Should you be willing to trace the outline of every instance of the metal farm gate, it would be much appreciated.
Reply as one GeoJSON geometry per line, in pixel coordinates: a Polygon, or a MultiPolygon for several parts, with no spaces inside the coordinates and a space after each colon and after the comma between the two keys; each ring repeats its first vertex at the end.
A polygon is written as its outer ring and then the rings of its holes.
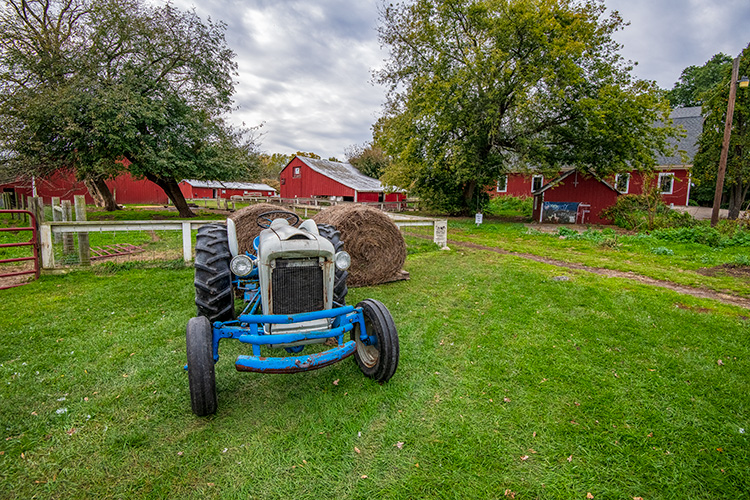
{"type": "MultiPolygon", "coordinates": [[[[31,270],[26,270],[7,273],[0,273],[0,278],[33,274],[37,280],[40,276],[39,255],[36,218],[32,212],[24,210],[8,209],[1,209],[0,213],[21,214],[29,215],[31,227],[20,227],[0,228],[0,231],[6,232],[31,231],[32,237],[28,242],[6,243],[0,244],[0,248],[31,246],[33,249],[33,256],[29,257],[20,257],[16,258],[0,259],[0,264],[6,263],[30,261],[34,261],[34,268],[31,270]]],[[[0,290],[20,286],[28,283],[20,283],[6,286],[0,285],[0,290]]]]}

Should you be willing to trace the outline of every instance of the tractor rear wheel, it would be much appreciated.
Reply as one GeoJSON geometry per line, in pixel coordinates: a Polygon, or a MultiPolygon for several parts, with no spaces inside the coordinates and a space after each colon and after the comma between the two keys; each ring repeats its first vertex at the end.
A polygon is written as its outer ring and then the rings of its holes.
{"type": "Polygon", "coordinates": [[[364,374],[380,383],[385,383],[395,374],[399,359],[399,344],[397,332],[393,318],[384,304],[374,299],[365,299],[356,306],[363,309],[365,327],[368,335],[374,340],[369,346],[360,340],[360,329],[357,323],[350,336],[356,343],[355,360],[360,369],[364,374]]]}
{"type": "Polygon", "coordinates": [[[231,320],[235,318],[234,301],[234,296],[232,288],[232,274],[230,270],[231,255],[228,242],[227,230],[225,226],[217,224],[208,224],[198,229],[195,251],[195,276],[194,281],[196,293],[195,300],[198,315],[207,317],[210,322],[231,320]]]}
{"type": "MultiPolygon", "coordinates": [[[[336,268],[334,282],[334,295],[333,300],[335,304],[341,306],[345,305],[345,301],[348,290],[347,283],[348,271],[336,268]]],[[[318,224],[318,228],[319,234],[331,242],[334,248],[334,252],[337,253],[343,250],[344,244],[341,238],[340,232],[333,225],[325,224],[318,224]]]]}
{"type": "Polygon", "coordinates": [[[197,416],[204,416],[215,413],[217,408],[217,400],[215,384],[215,375],[212,340],[212,329],[208,319],[204,316],[198,316],[190,319],[187,325],[186,339],[189,385],[192,410],[197,416]]]}

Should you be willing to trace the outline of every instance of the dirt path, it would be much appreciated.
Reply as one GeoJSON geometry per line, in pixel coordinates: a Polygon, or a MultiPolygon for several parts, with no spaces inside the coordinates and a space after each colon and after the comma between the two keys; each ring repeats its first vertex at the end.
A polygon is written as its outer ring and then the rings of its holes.
{"type": "Polygon", "coordinates": [[[679,285],[668,281],[655,279],[634,273],[594,267],[552,259],[526,253],[513,252],[494,247],[485,246],[472,243],[449,240],[449,245],[495,252],[501,254],[516,256],[543,263],[565,268],[585,271],[604,276],[630,279],[641,283],[664,288],[684,294],[700,298],[707,298],[719,301],[727,304],[741,307],[750,310],[750,299],[720,292],[705,288],[701,288],[679,285]]]}

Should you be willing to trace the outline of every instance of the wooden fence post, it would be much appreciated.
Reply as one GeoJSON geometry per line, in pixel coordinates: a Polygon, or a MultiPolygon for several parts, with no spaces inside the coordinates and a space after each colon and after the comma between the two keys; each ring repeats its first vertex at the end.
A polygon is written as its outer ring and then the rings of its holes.
{"type": "MultiPolygon", "coordinates": [[[[74,253],[74,237],[72,233],[65,233],[62,238],[63,244],[63,255],[69,255],[74,253]]],[[[73,220],[72,204],[70,200],[64,200],[61,202],[62,208],[62,216],[61,220],[65,222],[73,220]]]]}
{"type": "MultiPolygon", "coordinates": [[[[62,210],[60,204],[60,197],[52,197],[52,221],[62,221],[62,210]]],[[[54,235],[54,243],[57,244],[61,243],[62,237],[59,233],[54,235]]]]}
{"type": "Polygon", "coordinates": [[[39,233],[40,247],[41,267],[45,269],[53,269],[55,264],[54,261],[54,250],[52,242],[51,229],[50,224],[46,223],[41,225],[39,233]]]}
{"type": "MultiPolygon", "coordinates": [[[[83,266],[91,266],[90,254],[89,237],[88,233],[80,232],[78,235],[78,243],[79,263],[83,266]]],[[[86,220],[86,212],[85,195],[76,195],[74,197],[76,221],[78,222],[86,220]]]]}

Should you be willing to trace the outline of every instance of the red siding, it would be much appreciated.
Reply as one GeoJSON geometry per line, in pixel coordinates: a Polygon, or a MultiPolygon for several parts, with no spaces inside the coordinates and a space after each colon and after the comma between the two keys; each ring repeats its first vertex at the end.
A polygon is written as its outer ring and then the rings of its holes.
{"type": "Polygon", "coordinates": [[[184,197],[187,199],[198,199],[215,198],[215,194],[218,194],[221,199],[228,199],[234,196],[241,196],[245,195],[250,196],[275,196],[275,191],[259,190],[231,189],[221,188],[194,187],[182,180],[179,185],[184,197]]]}
{"type": "Polygon", "coordinates": [[[590,213],[584,223],[599,224],[610,224],[611,222],[601,216],[601,211],[615,203],[617,198],[618,194],[601,182],[592,177],[585,177],[581,174],[574,173],[556,185],[535,197],[533,216],[535,222],[540,221],[542,203],[546,201],[553,202],[578,202],[590,205],[590,213]]]}
{"type": "MultiPolygon", "coordinates": [[[[497,192],[497,185],[491,187],[488,191],[491,197],[506,196],[520,197],[520,198],[532,196],[532,175],[522,174],[508,174],[506,191],[502,192],[497,192]]],[[[550,179],[544,178],[543,177],[543,185],[550,179]]]]}
{"type": "MultiPolygon", "coordinates": [[[[682,169],[668,170],[658,171],[653,174],[655,178],[653,182],[658,182],[659,173],[670,174],[674,175],[673,190],[672,194],[662,194],[663,201],[668,205],[673,204],[676,206],[687,206],[689,196],[690,174],[688,170],[682,169]]],[[[639,195],[643,193],[644,175],[638,172],[632,172],[630,179],[627,193],[622,194],[632,194],[639,195]]],[[[611,183],[614,184],[614,175],[611,179],[611,183]]]]}
{"type": "MultiPolygon", "coordinates": [[[[136,180],[126,173],[106,182],[115,197],[116,202],[120,204],[166,204],[168,200],[165,192],[155,184],[147,180],[136,180]]],[[[58,172],[47,178],[36,178],[37,195],[44,199],[45,203],[50,204],[52,197],[57,197],[71,201],[74,195],[85,195],[87,203],[94,203],[82,181],[77,181],[73,173],[62,173],[58,172]]],[[[16,183],[7,186],[13,186],[17,193],[32,196],[32,188],[31,181],[21,183],[16,183]]]]}
{"type": "MultiPolygon", "coordinates": [[[[663,194],[662,199],[668,205],[673,204],[676,206],[687,206],[689,197],[690,175],[689,170],[683,169],[673,169],[671,170],[661,170],[654,173],[658,180],[658,173],[670,173],[674,175],[673,192],[670,194],[663,194]]],[[[508,174],[507,189],[505,192],[497,192],[496,186],[489,187],[488,192],[491,197],[502,196],[527,197],[531,195],[532,176],[525,174],[508,174]]],[[[643,194],[643,174],[633,171],[631,175],[628,192],[623,194],[643,194]]],[[[606,179],[610,184],[614,186],[614,176],[611,176],[606,179]]],[[[552,180],[551,178],[544,178],[544,184],[552,180]]]]}

